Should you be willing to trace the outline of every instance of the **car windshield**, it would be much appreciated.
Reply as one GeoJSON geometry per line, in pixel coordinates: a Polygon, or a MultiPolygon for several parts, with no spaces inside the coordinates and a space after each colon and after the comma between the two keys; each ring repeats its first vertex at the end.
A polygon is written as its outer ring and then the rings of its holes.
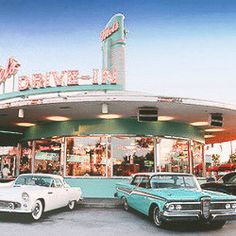
{"type": "Polygon", "coordinates": [[[219,180],[220,183],[220,180],[223,180],[224,183],[236,183],[236,173],[234,172],[232,173],[227,174],[220,179],[219,180]]]}
{"type": "Polygon", "coordinates": [[[29,175],[25,175],[27,176],[20,176],[16,179],[15,184],[16,185],[35,185],[47,187],[50,187],[53,181],[54,180],[50,177],[38,176],[29,175]]]}
{"type": "Polygon", "coordinates": [[[199,189],[199,184],[198,186],[197,182],[193,176],[175,175],[156,175],[151,178],[150,185],[151,183],[151,188],[157,189],[160,188],[184,188],[199,189]]]}

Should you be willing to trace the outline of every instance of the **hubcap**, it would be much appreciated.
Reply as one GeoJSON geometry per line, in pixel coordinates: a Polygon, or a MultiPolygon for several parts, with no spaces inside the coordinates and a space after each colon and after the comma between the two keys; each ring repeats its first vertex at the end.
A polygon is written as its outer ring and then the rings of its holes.
{"type": "Polygon", "coordinates": [[[124,209],[127,211],[129,208],[126,198],[125,200],[124,198],[123,203],[124,209]]]}
{"type": "Polygon", "coordinates": [[[160,226],[161,223],[159,219],[159,209],[157,208],[155,208],[153,212],[153,216],[154,222],[157,226],[160,226]]]}
{"type": "Polygon", "coordinates": [[[32,213],[33,218],[37,220],[38,219],[41,217],[42,211],[42,205],[41,207],[40,203],[37,202],[35,205],[35,206],[32,213]]]}
{"type": "Polygon", "coordinates": [[[73,201],[69,203],[69,208],[72,209],[74,208],[75,202],[73,201]]]}

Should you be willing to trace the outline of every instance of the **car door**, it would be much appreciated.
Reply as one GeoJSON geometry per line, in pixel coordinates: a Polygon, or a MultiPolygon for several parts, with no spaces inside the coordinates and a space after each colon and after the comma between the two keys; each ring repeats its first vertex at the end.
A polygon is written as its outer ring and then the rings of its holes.
{"type": "Polygon", "coordinates": [[[69,194],[68,189],[65,188],[63,183],[60,178],[55,178],[55,190],[58,197],[58,201],[57,199],[59,205],[61,206],[59,207],[63,207],[67,205],[69,201],[69,196],[68,196],[69,194]]]}
{"type": "Polygon", "coordinates": [[[137,185],[135,190],[134,191],[135,195],[134,200],[134,204],[136,205],[136,209],[141,212],[146,213],[146,209],[148,205],[149,201],[148,196],[149,198],[149,196],[147,192],[147,186],[149,186],[149,176],[142,176],[140,183],[137,185]]]}
{"type": "Polygon", "coordinates": [[[129,202],[128,200],[129,205],[139,211],[143,212],[145,207],[144,206],[146,203],[146,197],[145,190],[148,180],[149,182],[149,177],[146,175],[138,175],[133,181],[131,184],[134,186],[131,193],[129,197],[129,202]]]}
{"type": "Polygon", "coordinates": [[[47,193],[46,191],[47,196],[45,201],[46,201],[45,203],[48,211],[49,210],[55,209],[60,207],[60,202],[58,201],[60,201],[58,197],[58,192],[56,186],[56,184],[54,179],[51,179],[51,182],[49,187],[47,187],[47,193]]]}

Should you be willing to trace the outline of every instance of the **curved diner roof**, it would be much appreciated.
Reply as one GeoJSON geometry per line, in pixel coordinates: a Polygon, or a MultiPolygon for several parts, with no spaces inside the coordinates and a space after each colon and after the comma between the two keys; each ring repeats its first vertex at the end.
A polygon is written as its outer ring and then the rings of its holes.
{"type": "Polygon", "coordinates": [[[17,132],[21,133],[28,128],[16,126],[20,122],[27,122],[37,124],[49,122],[45,117],[54,116],[60,116],[67,117],[71,120],[90,119],[96,119],[101,113],[103,103],[108,104],[109,113],[114,114],[118,114],[122,118],[137,119],[137,112],[139,107],[157,107],[159,116],[165,116],[172,117],[172,121],[181,122],[188,124],[195,122],[208,122],[211,113],[222,113],[224,120],[223,127],[215,127],[205,124],[198,126],[206,135],[205,143],[217,143],[236,139],[236,105],[233,105],[203,100],[185,98],[157,96],[138,92],[111,90],[102,90],[90,91],[91,90],[78,91],[75,86],[73,91],[46,91],[40,90],[26,94],[27,93],[14,93],[6,95],[0,95],[0,135],[14,134],[13,132],[17,132]],[[24,109],[24,118],[18,118],[19,107],[24,109]],[[216,131],[212,128],[222,129],[216,131]]]}

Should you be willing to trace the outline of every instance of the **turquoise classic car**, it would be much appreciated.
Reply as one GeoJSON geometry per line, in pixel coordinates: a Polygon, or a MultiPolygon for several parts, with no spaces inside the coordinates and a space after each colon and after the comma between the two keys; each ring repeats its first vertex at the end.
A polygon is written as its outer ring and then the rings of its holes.
{"type": "Polygon", "coordinates": [[[130,183],[118,183],[116,186],[116,191],[115,196],[121,199],[124,209],[129,211],[129,207],[133,208],[152,218],[157,227],[162,227],[167,221],[195,221],[211,225],[215,227],[222,227],[226,221],[236,219],[236,197],[231,195],[203,190],[200,187],[196,178],[192,174],[178,173],[140,173],[134,175],[130,183]]]}

